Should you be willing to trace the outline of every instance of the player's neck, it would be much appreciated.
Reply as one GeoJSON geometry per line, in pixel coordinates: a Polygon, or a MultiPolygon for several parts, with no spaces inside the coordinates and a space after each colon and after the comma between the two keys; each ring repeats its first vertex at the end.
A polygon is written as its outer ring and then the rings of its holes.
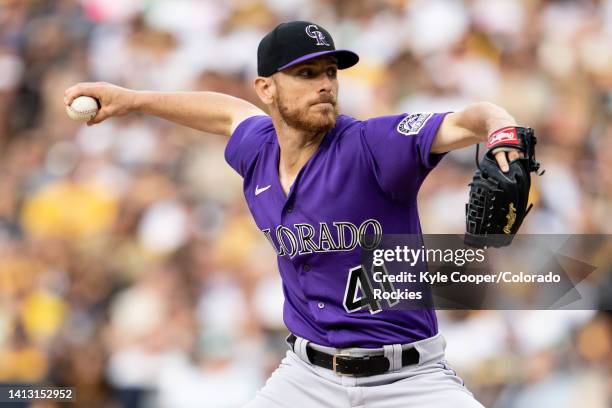
{"type": "Polygon", "coordinates": [[[315,134],[296,129],[282,124],[278,126],[275,125],[276,131],[280,148],[279,170],[279,177],[286,194],[288,192],[299,172],[317,150],[326,133],[324,132],[315,134]]]}
{"type": "Polygon", "coordinates": [[[284,163],[290,167],[294,167],[301,164],[300,162],[304,161],[303,165],[316,151],[322,140],[325,135],[325,133],[307,135],[296,132],[283,132],[282,134],[278,134],[278,140],[281,152],[281,158],[284,163]]]}

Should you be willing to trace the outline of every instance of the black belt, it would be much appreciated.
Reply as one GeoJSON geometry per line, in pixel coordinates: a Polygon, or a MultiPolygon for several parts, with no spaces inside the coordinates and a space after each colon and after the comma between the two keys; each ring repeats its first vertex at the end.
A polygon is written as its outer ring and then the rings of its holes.
{"type": "MultiPolygon", "coordinates": [[[[358,357],[345,354],[330,354],[317,350],[307,345],[306,350],[309,361],[315,365],[332,370],[338,374],[356,376],[355,377],[376,375],[386,373],[390,367],[390,361],[383,355],[378,355],[358,357]]],[[[402,366],[417,364],[420,356],[418,350],[412,347],[402,351],[402,366]]],[[[286,341],[294,348],[297,339],[295,335],[290,334],[286,341]]]]}

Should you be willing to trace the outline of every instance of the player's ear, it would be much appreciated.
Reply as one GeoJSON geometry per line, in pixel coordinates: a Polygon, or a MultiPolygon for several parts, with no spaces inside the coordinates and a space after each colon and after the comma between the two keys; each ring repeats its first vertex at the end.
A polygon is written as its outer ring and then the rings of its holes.
{"type": "Polygon", "coordinates": [[[257,94],[260,99],[264,104],[269,105],[273,103],[276,90],[274,81],[269,77],[257,77],[254,82],[254,87],[257,94]]]}

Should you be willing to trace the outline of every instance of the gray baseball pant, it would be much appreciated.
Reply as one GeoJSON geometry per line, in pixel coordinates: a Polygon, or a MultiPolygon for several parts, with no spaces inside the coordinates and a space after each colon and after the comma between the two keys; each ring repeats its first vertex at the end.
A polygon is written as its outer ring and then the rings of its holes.
{"type": "MultiPolygon", "coordinates": [[[[357,377],[338,375],[331,370],[313,365],[309,362],[306,351],[307,340],[298,337],[293,350],[289,350],[284,358],[255,398],[242,408],[405,408],[409,407],[422,408],[484,408],[467,389],[462,380],[444,359],[445,339],[439,334],[433,337],[409,344],[420,352],[420,360],[418,364],[401,367],[401,355],[402,345],[384,346],[384,352],[391,364],[390,372],[367,377],[357,377]]],[[[322,351],[362,355],[373,351],[368,349],[335,349],[310,343],[311,347],[322,351]]]]}

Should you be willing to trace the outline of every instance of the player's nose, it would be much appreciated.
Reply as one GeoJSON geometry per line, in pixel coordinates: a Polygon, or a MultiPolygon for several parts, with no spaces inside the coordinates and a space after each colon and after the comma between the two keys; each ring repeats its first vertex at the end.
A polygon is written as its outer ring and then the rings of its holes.
{"type": "Polygon", "coordinates": [[[334,80],[327,75],[321,75],[321,78],[319,84],[319,92],[324,92],[331,93],[333,89],[334,84],[334,80]]]}

